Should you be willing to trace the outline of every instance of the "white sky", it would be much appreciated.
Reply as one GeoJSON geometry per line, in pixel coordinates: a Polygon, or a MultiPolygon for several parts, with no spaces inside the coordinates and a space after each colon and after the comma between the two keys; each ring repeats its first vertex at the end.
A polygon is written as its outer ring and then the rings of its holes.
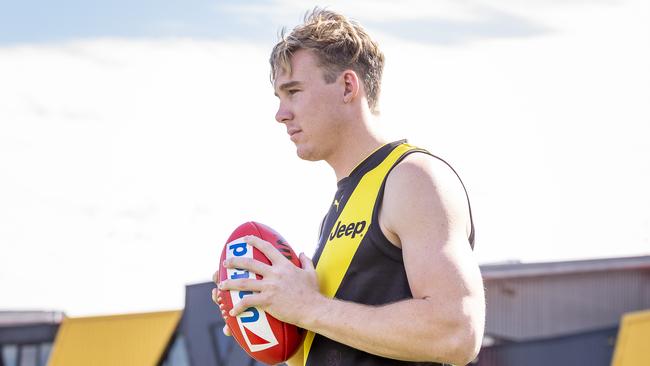
{"type": "MultiPolygon", "coordinates": [[[[185,284],[210,280],[225,240],[236,226],[249,219],[266,223],[282,233],[297,251],[313,252],[319,223],[335,191],[335,177],[326,164],[299,161],[283,127],[273,121],[277,101],[268,81],[268,53],[273,44],[237,41],[212,41],[187,38],[155,39],[103,38],[61,42],[0,46],[0,309],[58,309],[72,316],[182,308],[185,284]]],[[[650,67],[650,5],[644,1],[556,2],[552,1],[502,2],[500,11],[486,3],[409,1],[397,9],[389,2],[361,6],[335,2],[332,6],[367,24],[388,56],[382,95],[382,128],[396,139],[404,137],[452,162],[470,191],[477,229],[476,255],[481,263],[512,259],[539,261],[650,254],[650,67]],[[423,29],[409,41],[376,24],[385,18],[419,27],[422,17],[486,24],[450,43],[423,29]],[[490,36],[492,16],[500,22],[527,19],[533,36],[490,36]]],[[[291,27],[313,3],[277,1],[273,7],[230,5],[230,12],[269,12],[291,27]]]]}

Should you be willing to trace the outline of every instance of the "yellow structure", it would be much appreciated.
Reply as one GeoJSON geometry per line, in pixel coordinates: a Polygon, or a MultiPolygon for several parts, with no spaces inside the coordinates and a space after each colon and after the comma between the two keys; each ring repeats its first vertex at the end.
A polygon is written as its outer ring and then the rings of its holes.
{"type": "Polygon", "coordinates": [[[629,366],[650,365],[650,310],[628,313],[623,316],[615,348],[612,366],[629,366]]]}
{"type": "Polygon", "coordinates": [[[181,311],[162,312],[81,318],[65,318],[62,322],[57,334],[48,366],[156,366],[160,361],[163,354],[173,335],[181,316],[181,311]]]}

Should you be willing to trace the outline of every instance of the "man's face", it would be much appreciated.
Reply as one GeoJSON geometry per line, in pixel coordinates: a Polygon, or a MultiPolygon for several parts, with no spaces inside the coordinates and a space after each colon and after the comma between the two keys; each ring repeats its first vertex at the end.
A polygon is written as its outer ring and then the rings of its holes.
{"type": "Polygon", "coordinates": [[[291,57],[292,74],[284,73],[277,75],[274,84],[275,92],[279,99],[280,104],[275,117],[278,122],[285,124],[286,128],[291,140],[295,143],[298,156],[303,159],[312,161],[327,159],[336,145],[341,125],[341,112],[344,88],[339,80],[330,84],[326,83],[323,76],[323,71],[312,52],[307,50],[299,50],[291,57]]]}

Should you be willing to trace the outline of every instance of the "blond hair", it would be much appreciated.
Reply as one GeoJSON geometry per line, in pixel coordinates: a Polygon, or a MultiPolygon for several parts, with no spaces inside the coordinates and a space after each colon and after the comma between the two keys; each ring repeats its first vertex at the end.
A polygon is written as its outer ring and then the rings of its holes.
{"type": "Polygon", "coordinates": [[[384,62],[384,56],[377,44],[357,22],[348,19],[344,16],[333,11],[319,8],[315,8],[305,15],[303,24],[296,26],[287,36],[285,27],[281,30],[279,42],[274,47],[270,57],[272,83],[280,72],[290,74],[291,70],[290,60],[293,53],[301,49],[312,50],[324,71],[324,80],[328,83],[334,82],[341,72],[347,69],[352,69],[359,75],[365,88],[369,106],[371,111],[377,115],[378,111],[377,107],[384,62]]]}

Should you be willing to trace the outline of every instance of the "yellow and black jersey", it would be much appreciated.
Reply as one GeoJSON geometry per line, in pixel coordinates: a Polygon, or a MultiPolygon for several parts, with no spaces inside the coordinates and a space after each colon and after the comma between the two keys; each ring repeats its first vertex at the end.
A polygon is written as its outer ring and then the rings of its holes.
{"type": "MultiPolygon", "coordinates": [[[[402,140],[385,145],[378,149],[357,166],[349,176],[340,180],[332,205],[322,223],[318,247],[313,259],[317,272],[321,292],[328,297],[370,305],[380,305],[407,299],[412,297],[402,257],[401,249],[391,244],[381,231],[378,221],[379,208],[382,201],[386,178],[394,166],[409,154],[418,152],[432,155],[425,150],[414,147],[402,140]]],[[[304,355],[305,365],[316,366],[438,365],[437,363],[422,363],[399,361],[376,356],[347,346],[309,331],[304,344],[304,355]]],[[[469,241],[473,248],[474,236],[473,219],[469,241]]]]}

